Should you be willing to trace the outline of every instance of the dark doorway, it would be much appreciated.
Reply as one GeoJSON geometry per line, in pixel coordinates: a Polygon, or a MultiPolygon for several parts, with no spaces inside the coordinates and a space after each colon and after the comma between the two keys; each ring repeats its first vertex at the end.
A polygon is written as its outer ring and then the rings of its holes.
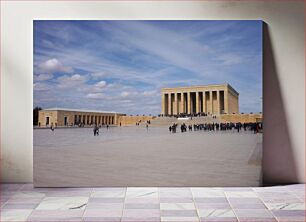
{"type": "Polygon", "coordinates": [[[50,123],[50,118],[48,117],[46,117],[46,125],[47,127],[50,123]]]}

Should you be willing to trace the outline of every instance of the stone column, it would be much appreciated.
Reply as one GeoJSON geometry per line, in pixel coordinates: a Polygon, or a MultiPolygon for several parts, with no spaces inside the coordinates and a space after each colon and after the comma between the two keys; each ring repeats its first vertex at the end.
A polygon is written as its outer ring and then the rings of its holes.
{"type": "Polygon", "coordinates": [[[217,114],[221,114],[220,109],[220,91],[218,90],[216,91],[217,95],[217,109],[216,110],[217,114]]]}
{"type": "Polygon", "coordinates": [[[203,103],[202,104],[203,108],[203,112],[207,114],[206,100],[206,93],[207,92],[203,91],[203,103]]]}
{"type": "Polygon", "coordinates": [[[228,92],[227,87],[224,91],[224,112],[227,114],[229,114],[229,110],[228,99],[228,92]]]}
{"type": "Polygon", "coordinates": [[[210,110],[211,112],[209,113],[213,114],[213,110],[214,112],[213,107],[214,109],[213,104],[213,91],[210,91],[210,110]]]}
{"type": "Polygon", "coordinates": [[[183,92],[179,93],[181,94],[180,109],[179,112],[182,113],[184,113],[184,93],[183,92]]]}
{"type": "Polygon", "coordinates": [[[178,114],[178,102],[177,93],[174,93],[174,103],[173,110],[173,114],[176,115],[178,114]]]}
{"type": "Polygon", "coordinates": [[[187,114],[191,114],[191,103],[190,99],[191,97],[190,92],[187,92],[187,114]]]}
{"type": "Polygon", "coordinates": [[[165,115],[165,95],[166,94],[162,93],[162,102],[161,100],[162,107],[161,114],[165,115]]]}
{"type": "Polygon", "coordinates": [[[172,115],[171,109],[172,107],[171,94],[172,93],[168,93],[168,115],[172,115]]]}
{"type": "Polygon", "coordinates": [[[200,111],[200,104],[199,97],[200,99],[199,93],[200,92],[196,92],[196,113],[199,113],[200,111]]]}

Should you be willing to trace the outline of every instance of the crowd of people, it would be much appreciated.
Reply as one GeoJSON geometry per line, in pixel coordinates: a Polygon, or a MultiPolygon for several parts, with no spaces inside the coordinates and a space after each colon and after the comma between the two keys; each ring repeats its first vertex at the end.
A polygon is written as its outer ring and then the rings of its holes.
{"type": "Polygon", "coordinates": [[[211,117],[216,118],[216,116],[214,115],[208,114],[204,112],[197,112],[199,113],[193,113],[191,114],[183,113],[170,115],[160,114],[159,113],[158,117],[170,117],[183,118],[187,118],[198,117],[213,116],[211,117]]]}
{"type": "MultiPolygon", "coordinates": [[[[195,124],[191,124],[187,126],[185,123],[181,124],[180,128],[182,133],[187,131],[187,127],[189,132],[190,131],[196,131],[200,130],[207,131],[231,131],[235,130],[238,132],[242,131],[242,129],[245,131],[252,131],[256,133],[260,132],[263,128],[262,123],[256,123],[258,122],[252,123],[243,123],[237,122],[239,123],[211,123],[195,124]]],[[[173,125],[169,126],[169,131],[173,133],[176,133],[176,129],[179,125],[175,123],[173,125]]]]}

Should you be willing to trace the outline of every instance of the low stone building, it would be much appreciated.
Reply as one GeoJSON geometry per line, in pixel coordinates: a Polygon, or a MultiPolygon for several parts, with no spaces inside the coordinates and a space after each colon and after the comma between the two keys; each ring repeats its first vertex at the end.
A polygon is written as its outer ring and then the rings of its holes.
{"type": "Polygon", "coordinates": [[[72,126],[81,124],[87,126],[95,124],[102,125],[115,125],[119,124],[118,120],[120,116],[125,116],[125,114],[114,112],[101,111],[89,110],[71,109],[61,108],[50,108],[48,109],[39,110],[38,125],[42,127],[52,126],[50,125],[57,126],[72,126]]]}

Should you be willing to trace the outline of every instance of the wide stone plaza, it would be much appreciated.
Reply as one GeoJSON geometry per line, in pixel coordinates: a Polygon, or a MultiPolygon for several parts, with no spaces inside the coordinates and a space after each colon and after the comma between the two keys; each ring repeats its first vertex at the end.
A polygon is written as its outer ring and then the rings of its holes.
{"type": "Polygon", "coordinates": [[[261,184],[261,148],[262,134],[255,134],[249,131],[239,133],[235,130],[223,132],[219,131],[210,132],[198,131],[171,134],[166,126],[150,126],[147,130],[144,124],[139,126],[111,127],[107,130],[104,126],[100,130],[100,136],[93,136],[93,128],[67,128],[57,129],[53,132],[48,129],[34,129],[34,185],[39,186],[127,186],[243,186],[257,186],[261,184]]]}

